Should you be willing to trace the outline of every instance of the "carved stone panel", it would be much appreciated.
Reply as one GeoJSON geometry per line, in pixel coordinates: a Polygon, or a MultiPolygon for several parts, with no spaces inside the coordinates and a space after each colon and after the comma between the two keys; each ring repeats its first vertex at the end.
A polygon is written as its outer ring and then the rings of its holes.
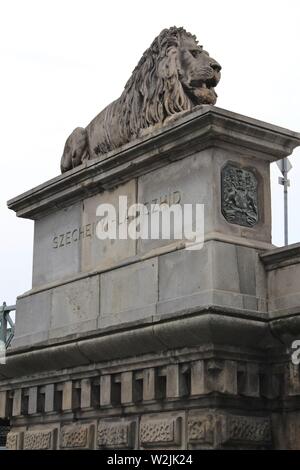
{"type": "Polygon", "coordinates": [[[222,443],[230,444],[237,443],[243,444],[262,445],[270,444],[271,438],[270,422],[268,418],[248,416],[223,416],[222,433],[222,443]]]}
{"type": "Polygon", "coordinates": [[[62,428],[60,436],[60,448],[66,450],[85,449],[89,449],[93,448],[94,434],[94,425],[69,425],[71,426],[66,426],[62,428]]]}
{"type": "Polygon", "coordinates": [[[193,412],[188,419],[188,439],[191,444],[197,443],[208,444],[213,444],[214,440],[214,418],[212,414],[203,414],[205,413],[199,414],[193,412]]]}
{"type": "Polygon", "coordinates": [[[98,427],[97,440],[97,445],[103,448],[130,449],[134,448],[135,444],[135,433],[136,423],[132,421],[121,421],[114,422],[107,420],[101,420],[98,427]]]}
{"type": "Polygon", "coordinates": [[[156,418],[151,418],[143,417],[140,426],[140,442],[143,447],[162,446],[173,446],[180,445],[181,437],[181,430],[180,428],[181,418],[167,417],[162,419],[156,418]]]}
{"type": "Polygon", "coordinates": [[[9,450],[19,450],[22,448],[23,434],[22,432],[9,432],[7,436],[6,444],[6,448],[9,450]]]}
{"type": "Polygon", "coordinates": [[[229,223],[237,224],[242,226],[251,227],[258,223],[259,219],[258,196],[258,181],[256,176],[253,171],[241,167],[236,164],[227,163],[221,173],[221,194],[222,214],[229,223]]]}
{"type": "Polygon", "coordinates": [[[51,450],[56,448],[56,441],[57,429],[46,429],[44,430],[26,431],[24,434],[24,441],[23,450],[51,450]]]}

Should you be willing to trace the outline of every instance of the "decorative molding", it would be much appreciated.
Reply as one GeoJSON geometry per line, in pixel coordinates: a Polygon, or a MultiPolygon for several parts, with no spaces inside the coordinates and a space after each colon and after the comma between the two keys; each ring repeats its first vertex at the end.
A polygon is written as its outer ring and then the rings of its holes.
{"type": "MultiPolygon", "coordinates": [[[[231,395],[239,397],[268,397],[278,389],[278,397],[287,398],[287,396],[300,395],[300,380],[299,369],[292,365],[288,365],[285,372],[282,368],[262,370],[258,362],[245,362],[232,360],[208,359],[186,361],[170,369],[161,364],[149,369],[139,367],[131,371],[129,376],[132,381],[132,391],[137,388],[136,380],[139,380],[140,394],[131,393],[133,402],[121,402],[125,395],[123,388],[128,387],[128,382],[119,379],[124,376],[123,371],[117,373],[110,373],[106,368],[105,375],[98,377],[93,376],[83,379],[93,382],[93,392],[96,396],[100,396],[100,403],[94,404],[94,409],[106,410],[105,418],[109,418],[112,414],[107,415],[107,410],[116,406],[125,407],[132,404],[145,405],[150,401],[159,403],[163,400],[179,402],[183,399],[195,398],[215,392],[225,395],[231,395]],[[158,384],[159,380],[163,380],[166,386],[159,389],[158,384]],[[278,380],[279,375],[283,383],[279,388],[278,380]],[[117,393],[113,393],[116,382],[118,386],[117,393]],[[152,374],[146,374],[150,370],[152,374]],[[263,386],[259,383],[263,381],[263,386]]],[[[81,384],[85,382],[77,375],[75,381],[70,373],[67,381],[59,381],[45,385],[45,387],[41,378],[38,388],[44,388],[45,401],[41,403],[37,414],[47,417],[51,413],[61,412],[61,395],[55,395],[67,390],[69,394],[65,394],[64,405],[68,401],[66,412],[70,412],[74,402],[72,396],[76,390],[77,403],[76,410],[89,411],[86,407],[86,402],[79,399],[82,394],[81,384]]],[[[23,417],[16,415],[17,419],[30,419],[28,399],[26,400],[28,393],[32,386],[30,381],[26,387],[22,383],[22,388],[16,388],[6,393],[18,401],[18,409],[23,411],[23,417]]],[[[7,419],[12,418],[12,407],[6,406],[7,419]]]]}

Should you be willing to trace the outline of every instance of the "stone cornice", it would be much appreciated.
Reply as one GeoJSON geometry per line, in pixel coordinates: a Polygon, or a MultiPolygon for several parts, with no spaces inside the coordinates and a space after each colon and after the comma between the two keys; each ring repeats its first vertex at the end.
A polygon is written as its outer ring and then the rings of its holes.
{"type": "MultiPolygon", "coordinates": [[[[119,359],[155,352],[160,352],[185,347],[194,347],[200,344],[228,344],[239,347],[259,348],[261,342],[270,336],[267,317],[256,312],[245,314],[245,311],[241,311],[219,306],[207,306],[190,313],[186,312],[153,322],[153,318],[149,318],[149,323],[139,322],[128,326],[124,329],[116,327],[105,331],[95,331],[90,335],[76,335],[72,338],[63,338],[59,340],[52,340],[31,346],[15,348],[13,347],[7,350],[7,361],[5,365],[0,365],[0,379],[9,378],[36,373],[95,363],[101,361],[119,359]]],[[[269,337],[269,343],[273,340],[269,337]]]]}
{"type": "Polygon", "coordinates": [[[207,105],[203,105],[194,111],[185,115],[168,125],[154,129],[147,135],[97,159],[91,160],[72,170],[56,177],[8,201],[8,207],[16,212],[19,217],[37,219],[44,215],[88,196],[114,187],[133,178],[165,165],[174,160],[185,158],[193,152],[202,150],[210,146],[242,150],[245,154],[266,160],[271,162],[285,157],[292,153],[293,149],[300,145],[300,134],[283,128],[225,110],[207,105]]]}
{"type": "Polygon", "coordinates": [[[290,245],[273,249],[265,252],[259,256],[264,265],[265,269],[269,271],[295,264],[300,263],[300,243],[296,243],[290,245]]]}

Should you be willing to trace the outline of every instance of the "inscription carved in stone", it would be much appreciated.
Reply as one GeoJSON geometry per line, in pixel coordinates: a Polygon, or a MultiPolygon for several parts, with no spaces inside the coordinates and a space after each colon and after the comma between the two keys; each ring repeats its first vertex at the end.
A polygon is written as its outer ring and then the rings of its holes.
{"type": "Polygon", "coordinates": [[[256,176],[251,170],[242,168],[232,164],[227,164],[222,170],[221,180],[222,194],[222,212],[226,220],[231,223],[249,227],[253,226],[259,221],[258,200],[258,196],[257,192],[258,184],[256,176]]]}
{"type": "Polygon", "coordinates": [[[180,444],[180,419],[168,418],[170,419],[150,419],[147,421],[141,423],[140,428],[140,440],[143,446],[148,446],[160,444],[169,445],[176,444],[180,444]]]}
{"type": "Polygon", "coordinates": [[[102,421],[98,426],[97,443],[99,447],[116,448],[134,448],[134,440],[135,422],[128,422],[124,423],[120,422],[115,423],[102,421]]]}

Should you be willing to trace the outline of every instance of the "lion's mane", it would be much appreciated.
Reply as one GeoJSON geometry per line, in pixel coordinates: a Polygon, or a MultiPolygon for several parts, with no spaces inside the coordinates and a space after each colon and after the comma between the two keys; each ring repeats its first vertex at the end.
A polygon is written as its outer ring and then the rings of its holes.
{"type": "MultiPolygon", "coordinates": [[[[87,159],[95,158],[139,137],[143,131],[156,125],[162,124],[171,116],[191,110],[195,105],[184,87],[184,75],[185,71],[181,69],[178,57],[180,47],[184,41],[192,41],[197,48],[197,40],[195,36],[189,33],[183,28],[172,27],[162,31],[154,40],[151,45],[144,53],[127,83],[121,96],[97,115],[85,129],[81,128],[75,130],[68,139],[61,162],[61,172],[67,171],[87,159]],[[81,148],[86,140],[86,148],[81,148]]],[[[202,97],[198,98],[198,103],[210,103],[217,96],[209,88],[216,85],[209,84],[208,89],[201,89],[202,97]]],[[[211,67],[203,67],[202,75],[208,79],[212,79],[214,72],[211,67]]],[[[210,61],[220,68],[217,62],[209,57],[210,61]]],[[[200,53],[202,48],[198,46],[200,53]]]]}
{"type": "Polygon", "coordinates": [[[163,122],[165,118],[176,113],[192,109],[192,104],[185,92],[180,81],[175,52],[174,48],[177,49],[183,36],[196,38],[182,28],[173,27],[169,29],[164,29],[145,52],[130,77],[120,98],[120,106],[122,110],[119,121],[122,134],[127,140],[138,136],[140,130],[163,122]]]}

